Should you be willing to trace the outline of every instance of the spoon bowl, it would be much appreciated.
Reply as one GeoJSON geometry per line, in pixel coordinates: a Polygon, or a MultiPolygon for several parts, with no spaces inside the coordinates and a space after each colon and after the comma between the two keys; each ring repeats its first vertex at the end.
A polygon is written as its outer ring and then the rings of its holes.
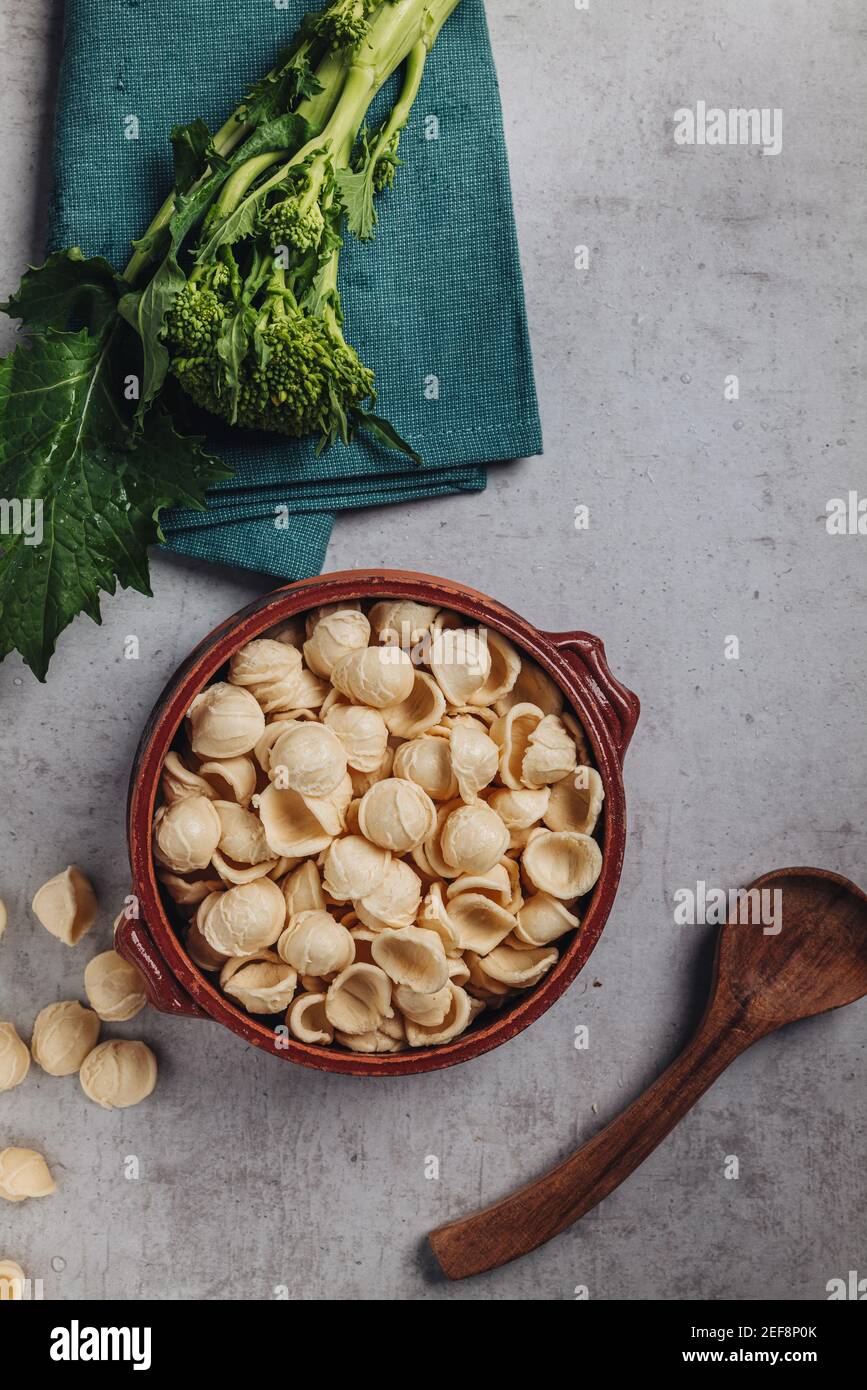
{"type": "Polygon", "coordinates": [[[851,881],[825,870],[793,868],[770,872],[754,882],[741,902],[749,901],[749,923],[729,920],[719,933],[714,1004],[736,1005],[754,1040],[789,1023],[846,1005],[867,994],[867,896],[851,881]],[[774,922],[766,925],[773,912],[774,922]]]}

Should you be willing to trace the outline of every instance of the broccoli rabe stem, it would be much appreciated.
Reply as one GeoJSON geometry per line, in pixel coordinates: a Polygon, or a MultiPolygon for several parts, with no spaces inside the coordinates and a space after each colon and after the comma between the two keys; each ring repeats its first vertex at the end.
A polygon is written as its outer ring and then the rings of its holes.
{"type": "Polygon", "coordinates": [[[390,132],[389,140],[405,124],[420,84],[425,57],[446,20],[460,0],[395,0],[381,8],[370,22],[367,35],[358,45],[347,68],[343,88],[329,120],[321,134],[286,161],[278,151],[256,156],[240,167],[226,182],[215,205],[215,217],[229,217],[246,199],[262,204],[271,190],[285,181],[293,168],[318,152],[327,150],[336,167],[347,165],[356,138],[373,98],[396,69],[411,57],[411,72],[398,103],[398,125],[390,132]],[[268,180],[258,182],[276,163],[280,166],[268,180]]]}
{"type": "MultiPolygon", "coordinates": [[[[313,96],[305,99],[297,107],[297,114],[306,119],[312,130],[317,133],[325,126],[338,100],[344,83],[346,70],[346,55],[333,49],[326,54],[316,68],[315,73],[320,90],[313,96]]],[[[175,193],[171,192],[152,220],[123,273],[123,279],[133,287],[156,258],[156,244],[153,240],[170,222],[175,210],[175,193]]],[[[225,157],[230,155],[245,141],[255,128],[255,124],[246,118],[248,103],[245,98],[214,135],[213,144],[217,153],[225,157]]],[[[294,54],[308,56],[315,51],[315,39],[303,40],[294,54]]],[[[273,69],[269,76],[276,76],[279,69],[273,69]]]]}

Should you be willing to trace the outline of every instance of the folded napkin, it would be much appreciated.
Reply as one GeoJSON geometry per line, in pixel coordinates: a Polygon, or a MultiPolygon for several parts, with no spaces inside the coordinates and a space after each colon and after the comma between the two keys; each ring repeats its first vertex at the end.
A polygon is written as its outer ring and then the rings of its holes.
{"type": "MultiPolygon", "coordinates": [[[[161,517],[168,547],[197,557],[295,579],[320,571],[336,511],[485,488],[487,462],[541,453],[541,439],[497,83],[482,0],[462,0],[436,42],[401,149],[403,162],[394,186],[380,198],[376,239],[363,245],[348,236],[340,262],[347,337],[377,374],[378,408],[422,456],[421,467],[363,437],[317,456],[312,442],[230,431],[215,421],[207,446],[236,469],[234,478],[210,490],[207,512],[173,509],[161,517]]],[[[201,116],[215,130],[295,31],[310,0],[89,0],[66,0],[49,239],[51,249],[76,244],[123,267],[131,240],[141,234],[171,183],[170,126],[201,116]]],[[[396,76],[376,101],[386,111],[399,80],[396,76]]]]}

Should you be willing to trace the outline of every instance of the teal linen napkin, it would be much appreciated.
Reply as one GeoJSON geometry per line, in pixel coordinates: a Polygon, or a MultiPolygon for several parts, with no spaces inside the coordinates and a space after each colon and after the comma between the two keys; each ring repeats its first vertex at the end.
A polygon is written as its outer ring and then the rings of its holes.
{"type": "MultiPolygon", "coordinates": [[[[363,437],[317,456],[313,443],[227,430],[215,422],[207,443],[235,469],[235,478],[210,490],[207,513],[175,509],[162,514],[167,546],[199,558],[260,570],[290,580],[320,571],[336,511],[484,489],[487,463],[541,453],[541,438],[497,84],[482,0],[461,0],[433,50],[400,152],[404,162],[394,186],[379,201],[380,222],[372,244],[348,239],[340,261],[347,336],[377,375],[379,408],[422,455],[421,467],[363,437]]],[[[133,238],[141,234],[170,185],[169,127],[200,115],[216,129],[295,31],[309,0],[67,0],[56,126],[55,177],[49,236],[51,248],[76,244],[123,267],[133,238]]],[[[398,78],[377,98],[380,110],[388,109],[398,78]]]]}

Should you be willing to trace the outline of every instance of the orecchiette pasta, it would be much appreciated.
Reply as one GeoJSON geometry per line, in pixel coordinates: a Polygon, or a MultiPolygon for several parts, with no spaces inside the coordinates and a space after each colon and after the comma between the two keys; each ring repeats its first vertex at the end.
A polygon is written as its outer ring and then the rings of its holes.
{"type": "Polygon", "coordinates": [[[23,1268],[15,1261],[7,1259],[0,1259],[0,1301],[23,1301],[25,1297],[25,1273],[23,1268]]]}
{"type": "Polygon", "coordinates": [[[343,903],[363,898],[372,893],[382,884],[392,860],[391,852],[359,835],[349,834],[331,842],[323,857],[324,878],[323,883],[326,892],[337,902],[343,903]]]}
{"type": "Polygon", "coordinates": [[[478,800],[478,793],[492,782],[498,770],[499,750],[495,742],[481,729],[455,721],[449,732],[450,751],[452,766],[458,785],[458,791],[463,802],[472,803],[478,800]]]}
{"type": "Polygon", "coordinates": [[[297,972],[275,953],[266,949],[250,957],[230,958],[222,967],[219,980],[221,989],[252,1014],[271,1015],[287,1009],[294,996],[297,983],[297,972]]]}
{"type": "Polygon", "coordinates": [[[286,913],[285,899],[278,885],[267,877],[249,883],[235,886],[222,893],[214,894],[201,906],[197,922],[207,943],[224,956],[251,956],[276,942],[283,929],[286,913]]]}
{"type": "Polygon", "coordinates": [[[340,739],[345,750],[348,766],[354,771],[371,774],[381,767],[387,748],[389,732],[382,714],[371,707],[360,705],[336,703],[329,707],[324,716],[324,725],[340,739]]]}
{"type": "Polygon", "coordinates": [[[547,893],[539,892],[530,897],[517,912],[518,923],[514,935],[525,944],[541,946],[560,938],[568,931],[579,928],[579,918],[570,912],[563,902],[547,893]]]}
{"type": "Polygon", "coordinates": [[[413,689],[414,679],[414,668],[410,659],[399,647],[370,647],[363,650],[353,651],[340,658],[331,671],[331,680],[335,688],[354,702],[382,709],[407,699],[413,689]]]}
{"type": "Polygon", "coordinates": [[[325,1013],[330,1024],[337,1030],[347,1035],[360,1035],[374,1032],[384,1020],[392,1016],[391,997],[391,980],[377,965],[352,964],[339,974],[329,987],[325,1000],[325,1013]]]}
{"type": "Polygon", "coordinates": [[[80,1069],[79,1077],[82,1088],[87,1096],[105,1109],[126,1108],[139,1103],[152,1093],[157,1080],[157,1065],[155,1055],[144,1042],[112,1039],[98,1045],[87,1056],[80,1069]]]}
{"type": "Polygon", "coordinates": [[[439,610],[433,607],[405,600],[387,600],[373,605],[369,614],[370,623],[377,641],[388,641],[404,649],[412,647],[422,641],[433,625],[439,610]]]}
{"type": "Polygon", "coordinates": [[[115,950],[108,950],[92,958],[85,969],[84,978],[85,991],[92,1009],[101,1020],[109,1022],[125,1022],[136,1016],[146,1005],[147,999],[143,980],[136,966],[125,960],[115,950]]]}
{"type": "Polygon", "coordinates": [[[445,712],[445,698],[440,688],[430,675],[422,671],[415,671],[413,685],[409,694],[403,701],[385,707],[382,711],[382,717],[390,735],[404,739],[411,739],[421,735],[437,725],[445,712]]]}
{"type": "Polygon", "coordinates": [[[312,630],[310,638],[304,643],[303,654],[308,666],[319,677],[330,677],[336,662],[353,651],[368,648],[370,636],[370,624],[366,616],[356,609],[338,609],[319,618],[312,630]]]}
{"type": "Polygon", "coordinates": [[[354,945],[348,929],[325,911],[307,911],[294,916],[279,938],[277,950],[280,958],[292,966],[300,975],[316,977],[323,980],[331,980],[354,961],[354,945]]]}
{"type": "Polygon", "coordinates": [[[18,1034],[13,1024],[4,1021],[0,1026],[0,1092],[10,1090],[21,1084],[27,1075],[30,1067],[31,1056],[27,1046],[18,1034]]]}
{"type": "Polygon", "coordinates": [[[55,1192],[56,1185],[44,1157],[36,1151],[24,1148],[8,1147],[0,1152],[0,1197],[11,1202],[18,1202],[31,1198],[45,1197],[55,1192]]]}
{"type": "Polygon", "coordinates": [[[588,893],[598,879],[602,865],[602,855],[598,843],[589,836],[570,831],[557,832],[543,831],[528,843],[522,859],[523,870],[533,887],[561,900],[573,900],[588,893]]]}
{"type": "Polygon", "coordinates": [[[35,1020],[31,1042],[32,1057],[44,1071],[53,1076],[64,1076],[76,1073],[96,1044],[100,1029],[100,1021],[96,1013],[75,1001],[64,1001],[43,1007],[35,1020]]]}
{"type": "MultiPolygon", "coordinates": [[[[176,909],[187,953],[238,1008],[280,1021],[299,1043],[372,1054],[445,1044],[461,1035],[484,1009],[497,1009],[535,985],[557,964],[560,939],[581,929],[577,901],[593,889],[603,857],[595,836],[605,793],[583,729],[553,681],[504,636],[466,622],[460,614],[407,600],[385,599],[369,606],[351,601],[319,608],[243,645],[230,660],[226,678],[205,688],[190,705],[184,733],[165,761],[154,827],[154,854],[160,881],[176,909]]],[[[148,1093],[156,1073],[150,1052],[117,1053],[125,1044],[98,1044],[94,1035],[81,1069],[82,1087],[103,1105],[128,1104],[148,1093]]],[[[88,966],[87,993],[101,1018],[132,1017],[143,997],[137,977],[120,979],[109,951],[88,966]]],[[[0,1024],[0,1088],[30,1063],[26,1046],[0,1024]]],[[[64,932],[81,917],[82,893],[64,884],[64,932]]]]}
{"type": "Polygon", "coordinates": [[[420,844],[433,830],[436,820],[436,810],[431,799],[423,789],[414,782],[398,778],[387,778],[375,784],[362,797],[358,815],[360,833],[372,842],[399,855],[405,854],[420,844]]]}
{"type": "Polygon", "coordinates": [[[412,924],[418,912],[422,886],[421,881],[411,866],[398,859],[392,859],[381,881],[373,891],[354,901],[354,907],[362,923],[376,930],[387,928],[398,929],[412,924]]]}
{"type": "Polygon", "coordinates": [[[158,861],[175,873],[182,874],[207,867],[220,842],[223,831],[220,817],[213,801],[201,795],[190,795],[176,801],[157,814],[155,821],[155,854],[158,861]]]}
{"type": "Polygon", "coordinates": [[[435,994],[445,986],[448,978],[448,968],[442,940],[436,932],[413,926],[381,933],[372,941],[371,952],[373,960],[396,985],[405,985],[418,993],[435,994]]]}
{"type": "Polygon", "coordinates": [[[549,829],[556,831],[570,830],[592,836],[601,812],[604,799],[604,788],[598,772],[592,767],[580,766],[573,775],[565,777],[551,788],[548,804],[542,818],[549,829]]]}
{"type": "Polygon", "coordinates": [[[306,911],[325,910],[325,900],[318,868],[312,860],[306,860],[286,875],[282,882],[282,887],[288,918],[306,911]]]}
{"type": "Polygon", "coordinates": [[[442,855],[453,868],[466,873],[482,873],[492,868],[502,857],[508,847],[509,839],[508,829],[496,812],[483,803],[460,806],[449,815],[443,827],[441,839],[442,855]]]}
{"type": "Polygon", "coordinates": [[[347,768],[347,755],[342,743],[335,733],[321,723],[293,721],[273,744],[270,755],[270,775],[279,787],[288,787],[304,796],[316,798],[327,797],[336,790],[345,777],[347,768]]]}
{"type": "Polygon", "coordinates": [[[310,1044],[328,1045],[333,1041],[334,1031],[325,1014],[325,993],[303,993],[297,997],[287,1013],[286,1021],[292,1035],[300,1041],[310,1044]]]}
{"type": "Polygon", "coordinates": [[[99,908],[92,885],[74,864],[44,884],[36,893],[32,902],[32,910],[43,926],[53,935],[68,945],[75,945],[94,923],[99,908]]]}
{"type": "Polygon", "coordinates": [[[437,628],[431,645],[430,664],[433,675],[450,703],[457,706],[468,703],[472,696],[482,689],[490,674],[491,660],[486,631],[475,628],[437,628]]]}
{"type": "Polygon", "coordinates": [[[401,743],[394,755],[393,770],[396,777],[413,781],[423,789],[433,800],[440,801],[452,800],[458,793],[458,785],[452,762],[451,746],[447,740],[441,737],[423,736],[401,743]]]}
{"type": "Polygon", "coordinates": [[[252,750],[264,730],[265,715],[261,706],[250,692],[242,687],[226,683],[217,683],[208,687],[193,700],[187,715],[190,732],[190,743],[193,751],[198,757],[223,759],[247,753],[252,750]]]}

